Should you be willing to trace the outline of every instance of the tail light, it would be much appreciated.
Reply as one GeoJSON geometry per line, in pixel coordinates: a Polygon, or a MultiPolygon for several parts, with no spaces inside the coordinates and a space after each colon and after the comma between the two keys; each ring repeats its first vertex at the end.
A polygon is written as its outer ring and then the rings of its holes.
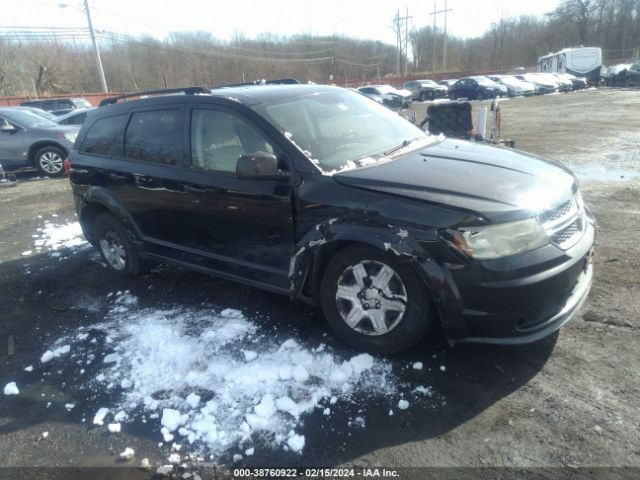
{"type": "Polygon", "coordinates": [[[71,162],[69,158],[65,159],[63,164],[64,166],[65,171],[68,177],[70,177],[71,169],[71,162]]]}

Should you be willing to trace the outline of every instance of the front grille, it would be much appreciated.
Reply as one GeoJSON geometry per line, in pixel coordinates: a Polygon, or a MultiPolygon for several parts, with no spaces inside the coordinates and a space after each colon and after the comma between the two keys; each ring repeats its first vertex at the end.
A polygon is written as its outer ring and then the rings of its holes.
{"type": "Polygon", "coordinates": [[[583,218],[584,213],[579,203],[575,197],[572,198],[554,207],[539,214],[539,219],[551,242],[563,250],[569,249],[578,242],[581,237],[584,230],[585,223],[583,218]]]}
{"type": "Polygon", "coordinates": [[[572,198],[564,203],[552,209],[548,210],[544,212],[540,215],[540,220],[543,225],[550,222],[554,222],[560,219],[569,213],[575,205],[575,200],[572,198]]]}
{"type": "Polygon", "coordinates": [[[554,243],[562,247],[562,246],[570,241],[574,236],[578,235],[582,231],[581,224],[582,223],[580,217],[568,226],[550,235],[550,240],[554,243]]]}

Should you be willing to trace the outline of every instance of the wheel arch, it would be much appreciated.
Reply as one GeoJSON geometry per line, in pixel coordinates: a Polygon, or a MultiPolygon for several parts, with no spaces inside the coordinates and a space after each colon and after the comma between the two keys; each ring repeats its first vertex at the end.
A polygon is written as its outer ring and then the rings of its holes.
{"type": "Polygon", "coordinates": [[[364,245],[389,254],[398,256],[402,261],[415,262],[426,253],[409,235],[409,230],[389,225],[379,226],[356,225],[341,222],[334,218],[320,223],[313,228],[297,242],[294,254],[291,259],[289,272],[290,288],[290,295],[292,299],[300,298],[317,306],[319,287],[322,277],[331,258],[338,252],[349,246],[356,245],[364,245]]]}
{"type": "Polygon", "coordinates": [[[35,165],[35,156],[38,151],[44,148],[48,147],[52,147],[60,149],[64,154],[64,156],[67,156],[69,152],[66,148],[59,143],[53,140],[42,140],[35,142],[29,147],[28,154],[28,159],[29,163],[35,165]]]}
{"type": "Polygon", "coordinates": [[[136,240],[140,240],[142,235],[130,214],[117,198],[106,189],[102,187],[94,187],[89,188],[82,198],[84,206],[79,213],[79,219],[84,235],[90,243],[94,244],[94,235],[93,228],[96,217],[103,212],[111,213],[135,234],[136,240]]]}

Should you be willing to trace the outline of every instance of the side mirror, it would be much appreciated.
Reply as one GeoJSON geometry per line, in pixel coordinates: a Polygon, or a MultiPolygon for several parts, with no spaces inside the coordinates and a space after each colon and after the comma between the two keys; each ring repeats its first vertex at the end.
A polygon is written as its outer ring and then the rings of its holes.
{"type": "Polygon", "coordinates": [[[245,154],[240,156],[237,161],[236,168],[236,174],[237,178],[242,179],[259,180],[257,179],[274,180],[288,178],[289,174],[278,169],[278,158],[273,154],[260,151],[249,154],[245,154]]]}
{"type": "Polygon", "coordinates": [[[13,133],[17,131],[16,127],[12,125],[8,124],[6,124],[1,126],[0,127],[0,132],[5,133],[13,133]]]}

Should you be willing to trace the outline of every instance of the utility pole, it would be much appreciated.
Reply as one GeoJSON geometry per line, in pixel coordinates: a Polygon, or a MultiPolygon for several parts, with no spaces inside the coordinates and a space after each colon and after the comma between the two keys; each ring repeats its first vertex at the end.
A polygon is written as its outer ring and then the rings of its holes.
{"type": "Polygon", "coordinates": [[[444,19],[444,34],[443,57],[443,72],[447,72],[447,12],[453,10],[447,8],[447,0],[445,0],[444,19]]]}
{"type": "Polygon", "coordinates": [[[407,69],[408,56],[406,56],[408,49],[408,21],[412,18],[408,14],[408,9],[405,17],[400,17],[399,8],[397,13],[393,21],[394,21],[392,29],[396,34],[396,38],[398,51],[396,66],[396,75],[402,75],[407,69]],[[406,59],[403,66],[403,59],[406,59]],[[404,27],[404,36],[403,33],[403,25],[404,27]]]}
{"type": "Polygon", "coordinates": [[[404,75],[406,76],[408,72],[408,37],[409,23],[409,19],[413,17],[409,17],[408,7],[406,8],[405,23],[405,55],[404,59],[405,63],[404,75]]]}
{"type": "Polygon", "coordinates": [[[432,41],[433,45],[432,62],[432,73],[435,73],[436,69],[436,26],[437,6],[437,2],[434,1],[434,8],[432,13],[433,17],[432,41]]]}
{"type": "Polygon", "coordinates": [[[84,7],[87,18],[90,34],[94,49],[98,71],[100,78],[102,89],[104,93],[108,93],[108,90],[105,77],[101,59],[100,54],[93,27],[91,17],[88,0],[84,0],[84,7]]]}
{"type": "Polygon", "coordinates": [[[447,37],[447,12],[454,9],[447,9],[447,0],[445,0],[445,6],[444,10],[437,11],[437,2],[434,2],[434,7],[433,11],[428,15],[433,16],[433,50],[432,71],[435,72],[436,60],[436,20],[437,14],[444,13],[445,15],[444,33],[443,56],[443,71],[446,71],[446,59],[447,37]]]}

